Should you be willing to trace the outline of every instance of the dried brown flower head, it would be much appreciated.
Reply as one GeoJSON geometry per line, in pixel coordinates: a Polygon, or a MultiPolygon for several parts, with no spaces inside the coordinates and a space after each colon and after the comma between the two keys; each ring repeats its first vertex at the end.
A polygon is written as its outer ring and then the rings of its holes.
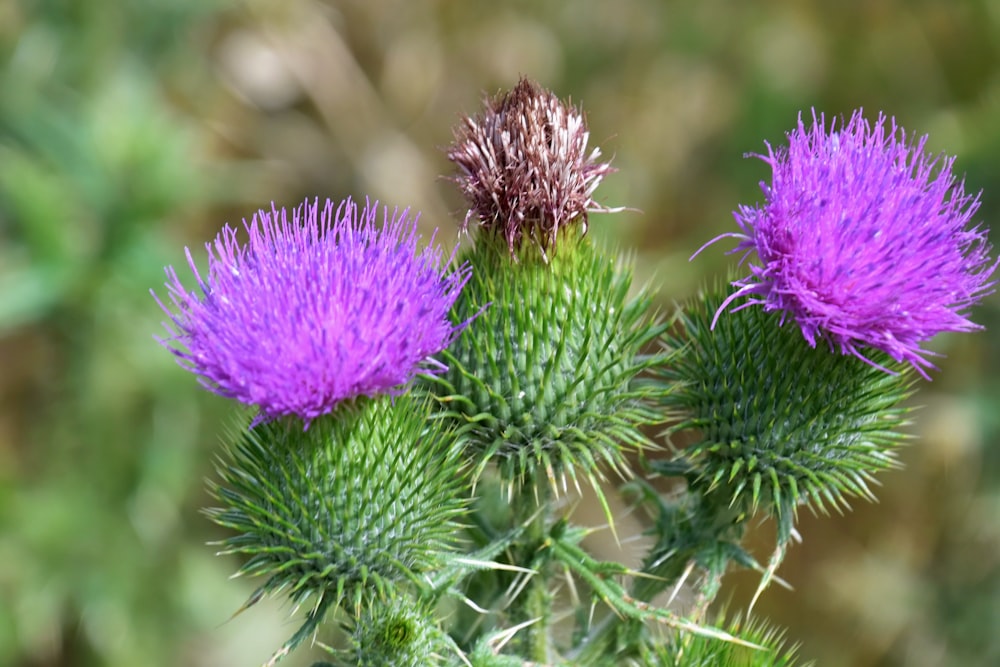
{"type": "Polygon", "coordinates": [[[446,154],[461,172],[455,179],[471,206],[464,222],[467,229],[470,217],[477,218],[482,229],[504,235],[512,255],[525,238],[538,244],[543,252],[554,245],[559,229],[569,223],[578,220],[586,233],[589,212],[611,212],[623,209],[609,209],[595,202],[592,195],[604,176],[614,171],[609,163],[599,161],[602,152],[596,147],[588,153],[589,132],[582,113],[533,81],[522,78],[510,93],[485,100],[485,112],[466,119],[455,131],[455,141],[446,154]]]}

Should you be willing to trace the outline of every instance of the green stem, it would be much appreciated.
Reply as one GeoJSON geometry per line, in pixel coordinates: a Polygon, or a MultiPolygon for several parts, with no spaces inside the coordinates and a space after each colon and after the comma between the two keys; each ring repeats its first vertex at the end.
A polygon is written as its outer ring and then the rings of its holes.
{"type": "Polygon", "coordinates": [[[514,564],[522,565],[527,564],[535,571],[518,598],[511,603],[512,617],[515,624],[530,621],[534,621],[521,631],[529,659],[540,664],[548,664],[552,661],[550,631],[552,612],[552,596],[549,587],[551,571],[551,562],[546,552],[547,538],[553,515],[553,501],[548,481],[545,477],[532,476],[512,499],[516,521],[525,528],[522,538],[513,550],[516,556],[514,564]]]}
{"type": "MultiPolygon", "coordinates": [[[[662,552],[674,554],[669,559],[671,566],[667,568],[656,568],[653,577],[636,577],[631,584],[630,596],[641,603],[648,603],[665,590],[676,585],[692,560],[700,550],[721,541],[740,537],[745,519],[743,509],[717,501],[723,494],[716,494],[711,498],[691,497],[686,521],[673,525],[677,534],[660,536],[671,540],[668,544],[661,542],[662,552]]],[[[630,624],[639,630],[635,619],[619,611],[610,614],[593,626],[576,650],[574,657],[580,664],[595,664],[618,639],[619,633],[631,631],[630,624]]],[[[699,619],[717,594],[722,575],[727,566],[724,562],[713,572],[708,572],[706,581],[699,591],[698,601],[693,618],[699,619]]]]}

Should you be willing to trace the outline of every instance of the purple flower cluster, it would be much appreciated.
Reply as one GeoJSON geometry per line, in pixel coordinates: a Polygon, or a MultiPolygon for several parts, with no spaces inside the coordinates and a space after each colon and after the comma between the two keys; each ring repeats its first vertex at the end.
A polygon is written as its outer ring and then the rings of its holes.
{"type": "Polygon", "coordinates": [[[756,253],[759,262],[750,262],[750,275],[732,284],[739,289],[725,302],[716,317],[737,297],[754,297],[737,308],[757,304],[795,320],[811,346],[823,338],[835,349],[873,363],[864,356],[863,347],[886,351],[894,360],[906,362],[927,378],[925,368],[933,368],[920,344],[941,332],[981,329],[966,317],[966,310],[991,289],[990,276],[998,265],[989,258],[991,248],[981,227],[969,224],[980,203],[978,195],[968,195],[952,173],[953,158],[928,156],[925,152],[926,136],[909,142],[904,131],[881,114],[872,127],[857,110],[842,128],[834,121],[828,131],[822,114],[807,128],[799,117],[798,127],[788,135],[789,147],[775,150],[768,144],[768,155],[756,155],[773,168],[772,185],[761,184],[766,200],[762,207],[741,206],[734,215],[742,231],[722,235],[741,239],[734,252],[756,253]]]}
{"type": "Polygon", "coordinates": [[[456,181],[471,206],[466,221],[475,216],[483,228],[504,235],[512,254],[524,239],[536,243],[544,250],[554,244],[559,229],[571,221],[580,221],[585,232],[588,212],[615,212],[596,203],[592,196],[603,177],[614,170],[609,163],[600,161],[600,148],[588,149],[589,133],[582,113],[559,100],[554,94],[528,79],[522,79],[508,94],[487,101],[483,114],[468,118],[455,130],[455,142],[446,155],[461,171],[456,181]]]}
{"type": "Polygon", "coordinates": [[[239,229],[227,225],[208,248],[208,276],[201,276],[188,250],[187,259],[202,294],[185,290],[173,266],[166,269],[171,307],[156,299],[172,321],[164,324],[171,336],[160,340],[210,391],[258,407],[262,420],[293,414],[308,423],[347,399],[396,391],[420,370],[428,368],[428,357],[444,349],[457,333],[448,313],[470,274],[467,266],[443,274],[441,249],[434,246],[417,251],[416,219],[403,212],[383,210],[382,223],[377,222],[378,205],[366,205],[362,213],[349,198],[337,205],[328,200],[324,206],[308,201],[294,210],[290,223],[285,209],[262,210],[243,225],[249,237],[245,245],[237,239],[239,229]]]}

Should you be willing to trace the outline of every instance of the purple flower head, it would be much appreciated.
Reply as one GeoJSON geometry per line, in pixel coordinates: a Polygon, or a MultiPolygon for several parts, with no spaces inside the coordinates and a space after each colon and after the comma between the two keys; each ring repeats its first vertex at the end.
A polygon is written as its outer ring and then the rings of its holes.
{"type": "Polygon", "coordinates": [[[773,168],[772,185],[761,184],[766,200],[762,207],[741,206],[734,214],[743,233],[723,234],[741,239],[734,252],[756,253],[758,261],[749,263],[750,275],[732,284],[739,289],[723,304],[715,319],[735,298],[751,294],[753,298],[736,308],[757,304],[795,320],[810,345],[823,338],[832,348],[876,364],[864,356],[863,347],[881,350],[928,377],[925,368],[934,368],[920,344],[943,331],[967,331],[981,328],[966,317],[966,309],[991,290],[990,276],[997,266],[988,256],[991,248],[981,227],[969,224],[980,203],[978,195],[968,195],[951,170],[955,158],[929,156],[924,152],[927,136],[908,142],[904,131],[881,114],[872,127],[857,110],[839,129],[835,120],[827,131],[824,116],[813,113],[813,126],[806,128],[800,115],[797,129],[788,134],[789,146],[775,150],[768,144],[768,155],[756,155],[773,168]]]}
{"type": "Polygon", "coordinates": [[[595,202],[593,194],[604,176],[614,171],[609,163],[599,161],[601,149],[588,150],[589,133],[582,113],[530,80],[522,78],[510,93],[486,100],[483,114],[467,118],[455,131],[455,141],[446,155],[461,170],[456,180],[471,207],[465,220],[476,217],[483,229],[504,235],[512,254],[524,239],[536,243],[544,250],[554,244],[560,228],[577,219],[586,231],[588,212],[615,212],[621,210],[606,208],[595,202]]]}
{"type": "Polygon", "coordinates": [[[441,248],[433,246],[417,251],[416,218],[385,208],[379,224],[377,203],[360,210],[349,198],[337,205],[328,200],[321,209],[317,200],[294,209],[290,223],[285,209],[262,210],[243,225],[250,239],[244,244],[237,240],[238,229],[227,225],[208,247],[208,276],[201,276],[188,250],[187,261],[198,282],[201,294],[185,290],[172,266],[166,269],[171,307],[156,298],[172,322],[164,324],[171,336],[159,341],[178,358],[181,366],[200,376],[201,383],[212,392],[258,407],[260,420],[295,414],[306,423],[334,409],[338,403],[359,396],[398,391],[415,373],[428,367],[428,357],[446,348],[458,331],[449,318],[450,309],[470,275],[468,266],[443,273],[441,248]]]}

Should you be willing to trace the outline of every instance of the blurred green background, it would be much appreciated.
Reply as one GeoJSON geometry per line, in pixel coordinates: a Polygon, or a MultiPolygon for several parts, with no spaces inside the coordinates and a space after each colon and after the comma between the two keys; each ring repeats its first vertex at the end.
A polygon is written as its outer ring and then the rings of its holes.
{"type": "MultiPolygon", "coordinates": [[[[984,190],[980,220],[996,221],[1000,204],[1000,4],[995,0],[795,2],[664,1],[308,0],[0,0],[0,665],[25,667],[252,665],[263,661],[297,626],[279,602],[263,603],[228,623],[254,583],[226,579],[236,566],[204,544],[220,536],[198,512],[229,404],[203,391],[153,340],[163,318],[148,290],[162,286],[164,264],[184,264],[184,245],[204,264],[203,242],[263,205],[294,205],[306,196],[373,198],[423,211],[422,225],[452,244],[463,209],[442,153],[461,114],[477,112],[482,98],[529,76],[586,108],[592,137],[618,169],[597,192],[601,202],[638,210],[592,218],[592,233],[635,254],[639,279],[659,285],[665,308],[731,261],[716,247],[689,264],[686,258],[709,237],[733,228],[731,210],[756,201],[767,167],[742,155],[781,141],[801,110],[886,112],[915,134],[929,133],[931,150],[955,154],[970,191],[984,190]]],[[[935,340],[944,357],[932,383],[921,383],[905,470],[882,476],[881,502],[841,517],[802,520],[803,544],[792,550],[781,573],[797,590],[771,589],[758,609],[803,643],[801,654],[824,665],[1000,665],[1000,299],[992,295],[974,315],[989,331],[935,340]]],[[[728,596],[743,600],[756,578],[734,575],[728,596]]],[[[287,662],[308,665],[308,650],[287,662]]]]}

